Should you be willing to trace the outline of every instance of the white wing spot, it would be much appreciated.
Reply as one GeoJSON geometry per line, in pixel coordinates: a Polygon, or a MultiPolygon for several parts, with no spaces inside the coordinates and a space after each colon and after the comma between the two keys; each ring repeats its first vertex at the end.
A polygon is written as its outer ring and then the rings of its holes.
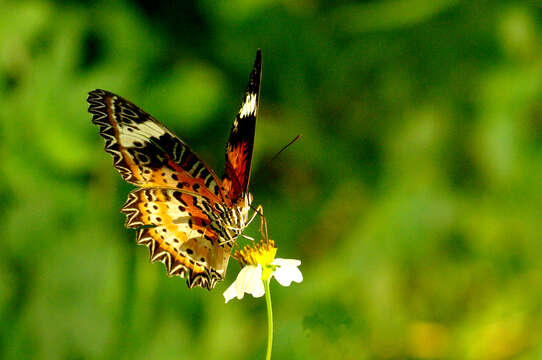
{"type": "Polygon", "coordinates": [[[257,95],[253,93],[247,95],[239,113],[241,119],[250,115],[256,115],[257,110],[256,107],[256,101],[257,95]]]}
{"type": "Polygon", "coordinates": [[[140,126],[141,131],[142,131],[149,136],[159,137],[165,133],[165,130],[157,124],[152,121],[147,121],[140,124],[140,126]]]}
{"type": "Polygon", "coordinates": [[[149,137],[154,137],[158,138],[164,134],[165,130],[153,122],[151,121],[147,121],[140,124],[131,124],[134,131],[130,132],[127,130],[127,126],[121,126],[119,123],[119,140],[121,144],[125,147],[133,147],[134,142],[147,143],[149,137]]]}

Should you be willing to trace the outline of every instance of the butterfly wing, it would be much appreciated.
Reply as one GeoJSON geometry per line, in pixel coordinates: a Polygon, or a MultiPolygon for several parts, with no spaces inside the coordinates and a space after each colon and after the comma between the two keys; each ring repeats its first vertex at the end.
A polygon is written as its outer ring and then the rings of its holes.
{"type": "Polygon", "coordinates": [[[121,211],[127,215],[126,226],[130,228],[139,228],[137,236],[138,243],[149,247],[151,262],[160,261],[164,263],[169,275],[179,275],[186,278],[189,287],[200,286],[212,289],[216,282],[224,278],[232,246],[231,242],[226,241],[229,237],[226,229],[222,222],[223,209],[219,207],[214,210],[207,198],[185,192],[181,190],[158,188],[143,188],[132,191],[121,211]]]}
{"type": "Polygon", "coordinates": [[[115,167],[124,179],[140,188],[131,192],[122,210],[127,216],[127,228],[138,228],[138,242],[149,247],[152,261],[161,261],[165,263],[169,274],[186,277],[189,287],[200,286],[210,289],[224,276],[231,250],[231,238],[221,220],[224,210],[223,204],[231,207],[231,203],[224,195],[217,177],[189,147],[164,126],[144,111],[121,97],[104,90],[95,90],[88,93],[89,111],[93,116],[92,121],[99,126],[101,135],[105,140],[105,150],[113,156],[115,167]]]}
{"type": "Polygon", "coordinates": [[[249,80],[241,107],[233,123],[226,149],[225,171],[222,181],[223,188],[229,199],[235,204],[247,193],[250,175],[255,131],[255,127],[259,101],[260,92],[261,70],[261,51],[258,49],[252,72],[251,72],[249,80]]]}
{"type": "Polygon", "coordinates": [[[90,92],[87,100],[93,123],[99,126],[101,135],[105,140],[105,150],[113,156],[114,166],[126,181],[140,187],[169,187],[193,191],[201,195],[217,201],[224,201],[224,196],[219,185],[220,181],[216,175],[190,148],[171,131],[147,113],[132,103],[119,96],[104,90],[97,89],[90,92]]]}

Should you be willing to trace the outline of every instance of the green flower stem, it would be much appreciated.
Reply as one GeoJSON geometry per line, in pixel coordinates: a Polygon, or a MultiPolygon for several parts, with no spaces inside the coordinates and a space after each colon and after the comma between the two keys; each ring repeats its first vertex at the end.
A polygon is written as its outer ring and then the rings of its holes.
{"type": "Polygon", "coordinates": [[[267,349],[266,360],[270,360],[271,356],[273,337],[273,322],[272,307],[270,291],[269,283],[269,279],[265,280],[262,280],[264,284],[266,303],[267,307],[268,327],[268,334],[267,349]]]}

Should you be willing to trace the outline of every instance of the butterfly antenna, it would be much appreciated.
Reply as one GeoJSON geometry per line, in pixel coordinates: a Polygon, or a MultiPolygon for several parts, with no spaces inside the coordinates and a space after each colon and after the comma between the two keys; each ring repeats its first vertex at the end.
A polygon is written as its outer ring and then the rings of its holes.
{"type": "MultiPolygon", "coordinates": [[[[299,134],[287,144],[279,151],[269,160],[268,160],[262,168],[263,169],[267,168],[278,156],[290,146],[300,139],[301,135],[302,134],[299,134]]],[[[255,183],[258,178],[257,178],[255,179],[254,179],[253,183],[255,183]]],[[[262,173],[261,171],[260,174],[262,173]]]]}
{"type": "Polygon", "coordinates": [[[298,140],[301,136],[301,134],[299,134],[293,139],[278,152],[265,164],[263,168],[265,168],[269,165],[284,151],[290,146],[298,140]]]}

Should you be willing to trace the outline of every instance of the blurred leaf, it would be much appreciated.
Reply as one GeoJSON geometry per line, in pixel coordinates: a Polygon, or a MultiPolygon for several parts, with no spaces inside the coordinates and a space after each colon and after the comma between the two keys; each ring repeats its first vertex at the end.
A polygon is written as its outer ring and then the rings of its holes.
{"type": "Polygon", "coordinates": [[[427,20],[445,11],[459,3],[459,0],[440,0],[436,1],[428,0],[410,0],[406,1],[390,0],[384,0],[386,1],[372,2],[364,4],[347,5],[337,8],[334,12],[334,19],[338,25],[347,32],[354,33],[373,31],[394,29],[414,25],[427,20]]]}

